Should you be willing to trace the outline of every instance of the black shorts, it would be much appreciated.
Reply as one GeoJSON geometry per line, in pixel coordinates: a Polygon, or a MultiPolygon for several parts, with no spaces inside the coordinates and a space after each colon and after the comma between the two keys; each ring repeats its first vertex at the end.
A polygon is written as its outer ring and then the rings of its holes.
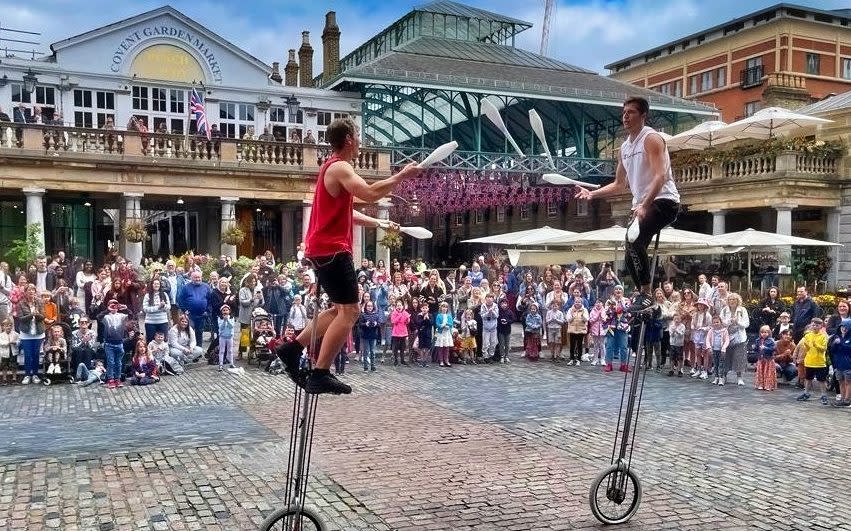
{"type": "Polygon", "coordinates": [[[352,255],[345,252],[341,252],[334,255],[321,257],[314,257],[308,258],[314,265],[319,285],[328,296],[331,302],[337,304],[358,304],[358,288],[352,255]]]}
{"type": "Polygon", "coordinates": [[[805,367],[805,380],[812,380],[814,379],[820,382],[825,382],[827,379],[830,370],[826,367],[812,368],[814,367],[805,367]]]}

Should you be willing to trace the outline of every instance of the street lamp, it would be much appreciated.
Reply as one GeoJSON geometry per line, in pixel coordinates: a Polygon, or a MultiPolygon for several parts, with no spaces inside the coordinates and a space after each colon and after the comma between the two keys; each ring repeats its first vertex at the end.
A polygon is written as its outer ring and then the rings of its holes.
{"type": "Polygon", "coordinates": [[[23,75],[24,90],[29,93],[34,92],[38,80],[34,72],[30,69],[28,69],[27,73],[23,75]]]}
{"type": "Polygon", "coordinates": [[[293,94],[285,98],[285,102],[287,106],[290,117],[290,121],[293,122],[300,109],[300,101],[293,94]]]}

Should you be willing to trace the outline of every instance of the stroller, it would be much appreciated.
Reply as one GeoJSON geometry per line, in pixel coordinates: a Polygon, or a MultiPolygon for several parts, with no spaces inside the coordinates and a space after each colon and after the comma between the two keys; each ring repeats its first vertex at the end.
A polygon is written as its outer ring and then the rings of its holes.
{"type": "Polygon", "coordinates": [[[259,365],[263,363],[267,363],[275,357],[269,345],[270,341],[274,340],[276,336],[274,328],[274,319],[261,309],[256,309],[252,315],[250,326],[250,346],[249,359],[256,359],[259,365]]]}

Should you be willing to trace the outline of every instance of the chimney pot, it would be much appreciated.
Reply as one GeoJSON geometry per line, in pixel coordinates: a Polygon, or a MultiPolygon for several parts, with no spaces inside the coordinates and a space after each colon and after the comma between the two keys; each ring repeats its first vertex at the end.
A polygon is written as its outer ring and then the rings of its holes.
{"type": "Polygon", "coordinates": [[[277,61],[272,63],[272,71],[270,75],[270,79],[280,84],[282,80],[280,73],[280,65],[277,61]]]}
{"type": "Polygon", "coordinates": [[[325,26],[322,33],[323,53],[323,83],[335,77],[340,71],[340,31],[336,21],[336,13],[330,10],[326,15],[325,26]]]}
{"type": "Polygon", "coordinates": [[[309,31],[302,31],[302,43],[298,53],[299,59],[299,76],[300,86],[305,87],[314,87],[312,70],[313,66],[313,49],[309,42],[309,31]]]}

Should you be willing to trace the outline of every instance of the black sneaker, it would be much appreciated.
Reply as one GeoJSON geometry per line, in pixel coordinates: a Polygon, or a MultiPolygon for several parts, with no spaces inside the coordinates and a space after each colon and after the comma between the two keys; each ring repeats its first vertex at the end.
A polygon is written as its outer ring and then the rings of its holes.
{"type": "Polygon", "coordinates": [[[324,394],[328,393],[335,394],[350,394],[352,390],[350,386],[340,381],[328,371],[317,370],[313,370],[308,378],[305,388],[306,392],[313,394],[324,394]]]}
{"type": "Polygon", "coordinates": [[[303,388],[305,379],[301,373],[300,366],[300,362],[303,346],[294,340],[293,342],[285,343],[276,347],[275,353],[278,357],[283,362],[285,371],[292,381],[303,388]]]}
{"type": "Polygon", "coordinates": [[[631,302],[628,311],[632,313],[641,313],[646,311],[652,308],[655,302],[650,296],[644,293],[639,293],[631,302]]]}

